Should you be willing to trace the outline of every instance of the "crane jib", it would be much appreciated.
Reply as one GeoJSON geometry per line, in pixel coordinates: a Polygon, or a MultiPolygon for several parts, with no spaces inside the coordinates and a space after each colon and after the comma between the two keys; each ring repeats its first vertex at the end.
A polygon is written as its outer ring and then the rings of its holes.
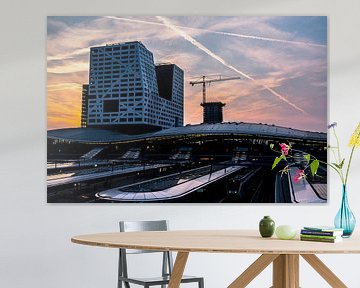
{"type": "Polygon", "coordinates": [[[216,82],[225,81],[242,79],[242,78],[238,76],[234,77],[222,77],[220,74],[219,77],[214,79],[206,79],[206,77],[209,78],[209,76],[201,76],[202,80],[190,81],[189,84],[193,86],[197,84],[202,84],[203,86],[203,103],[206,103],[206,84],[211,84],[209,83],[216,82]]]}

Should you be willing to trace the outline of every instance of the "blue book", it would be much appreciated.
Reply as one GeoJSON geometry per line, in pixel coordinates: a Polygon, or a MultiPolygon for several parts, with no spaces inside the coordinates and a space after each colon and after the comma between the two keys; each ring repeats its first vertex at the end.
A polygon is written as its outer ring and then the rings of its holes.
{"type": "Polygon", "coordinates": [[[301,234],[306,235],[310,235],[329,236],[339,236],[343,235],[343,230],[342,228],[338,228],[326,226],[316,226],[314,227],[305,227],[301,230],[301,234]]]}

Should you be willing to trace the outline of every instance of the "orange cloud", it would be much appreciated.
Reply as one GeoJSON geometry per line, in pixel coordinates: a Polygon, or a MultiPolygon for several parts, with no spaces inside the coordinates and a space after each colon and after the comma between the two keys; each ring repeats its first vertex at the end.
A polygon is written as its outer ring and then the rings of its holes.
{"type": "Polygon", "coordinates": [[[75,83],[57,83],[48,85],[48,101],[47,105],[48,109],[48,130],[67,127],[80,127],[81,107],[81,101],[82,85],[75,83]]]}

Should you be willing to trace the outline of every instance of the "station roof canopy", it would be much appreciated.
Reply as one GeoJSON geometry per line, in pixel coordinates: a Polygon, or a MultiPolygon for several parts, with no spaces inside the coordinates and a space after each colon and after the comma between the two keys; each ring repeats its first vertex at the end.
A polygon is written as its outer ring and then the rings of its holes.
{"type": "Polygon", "coordinates": [[[228,123],[204,124],[190,125],[172,128],[150,133],[138,135],[129,135],[109,130],[90,128],[71,128],[52,130],[47,131],[47,137],[50,139],[86,143],[114,143],[129,142],[145,140],[153,140],[167,138],[179,138],[189,136],[198,137],[216,135],[226,135],[258,137],[273,138],[307,140],[325,142],[327,141],[327,134],[320,132],[313,132],[294,129],[259,123],[230,122],[228,123]]]}

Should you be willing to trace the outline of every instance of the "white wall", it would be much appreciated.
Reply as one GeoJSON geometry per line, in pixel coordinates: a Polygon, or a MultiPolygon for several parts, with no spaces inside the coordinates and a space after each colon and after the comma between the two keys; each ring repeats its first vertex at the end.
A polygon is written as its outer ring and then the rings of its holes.
{"type": "MultiPolygon", "coordinates": [[[[331,224],[339,205],[340,197],[340,183],[333,172],[330,178],[330,201],[328,205],[265,205],[215,204],[203,205],[161,204],[135,205],[89,204],[58,205],[46,203],[46,49],[46,15],[57,15],[186,14],[233,15],[244,14],[269,15],[327,15],[329,23],[329,121],[338,121],[341,144],[346,145],[349,137],[360,117],[359,85],[360,81],[360,41],[358,29],[360,25],[360,2],[356,0],[308,0],[244,1],[240,0],[204,1],[117,1],[113,0],[93,1],[77,0],[47,1],[43,0],[23,1],[14,0],[1,3],[0,27],[1,31],[0,60],[0,196],[0,287],[19,288],[116,287],[116,250],[75,245],[70,243],[70,237],[77,234],[117,230],[117,220],[122,219],[170,219],[173,229],[221,229],[256,228],[259,220],[264,215],[272,215],[278,224],[289,223],[299,227],[305,224],[331,224]]],[[[257,256],[212,254],[191,254],[186,272],[206,276],[206,287],[213,288],[225,287],[257,256]]],[[[360,280],[357,274],[360,255],[342,255],[338,256],[321,256],[341,277],[349,287],[360,287],[360,280]]],[[[357,152],[349,185],[350,199],[355,215],[360,219],[360,185],[356,176],[360,175],[360,151],[357,152]]],[[[302,261],[301,268],[301,287],[329,287],[302,261]]],[[[271,270],[268,269],[248,287],[270,287],[271,270]]]]}

